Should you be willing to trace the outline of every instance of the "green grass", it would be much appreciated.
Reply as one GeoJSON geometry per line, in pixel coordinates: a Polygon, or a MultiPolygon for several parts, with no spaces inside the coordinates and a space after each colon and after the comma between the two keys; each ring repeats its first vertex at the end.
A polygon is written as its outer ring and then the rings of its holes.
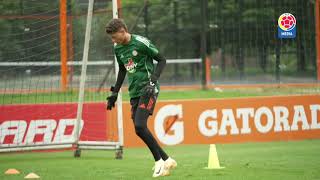
{"type": "MultiPolygon", "coordinates": [[[[186,145],[166,147],[165,150],[177,160],[178,166],[169,177],[162,177],[158,179],[204,179],[227,180],[274,180],[278,179],[285,180],[312,180],[320,179],[320,140],[307,140],[303,141],[280,142],[262,143],[227,144],[216,145],[220,160],[220,164],[226,169],[218,170],[207,170],[203,168],[207,166],[209,145],[186,145]]],[[[60,152],[42,153],[36,152],[32,153],[6,154],[0,154],[0,180],[6,180],[22,179],[25,175],[31,172],[38,174],[41,178],[46,180],[53,179],[75,179],[88,180],[124,179],[132,180],[151,179],[153,162],[151,155],[146,148],[130,148],[124,150],[124,160],[114,160],[114,152],[110,151],[83,151],[81,158],[74,159],[71,151],[60,152]],[[9,168],[15,168],[21,171],[21,175],[4,175],[4,171],[9,168]]]]}
{"type": "MultiPolygon", "coordinates": [[[[268,96],[286,95],[301,94],[320,94],[320,87],[303,88],[287,87],[282,87],[280,88],[263,88],[223,89],[223,92],[219,92],[214,90],[193,90],[161,91],[159,96],[159,100],[184,99],[207,98],[222,98],[245,97],[268,96]]],[[[70,91],[63,93],[43,93],[21,94],[0,94],[0,104],[17,104],[30,103],[34,104],[41,103],[72,102],[78,102],[78,91],[70,91]]],[[[85,101],[104,101],[109,93],[103,92],[85,92],[85,101]]],[[[123,101],[129,101],[129,96],[127,92],[123,92],[123,101]]]]}

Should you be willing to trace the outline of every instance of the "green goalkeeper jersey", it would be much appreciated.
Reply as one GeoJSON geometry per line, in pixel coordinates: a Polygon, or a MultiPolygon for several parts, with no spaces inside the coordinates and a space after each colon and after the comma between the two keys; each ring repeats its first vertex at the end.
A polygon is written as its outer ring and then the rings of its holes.
{"type": "MultiPolygon", "coordinates": [[[[115,54],[118,62],[120,66],[123,65],[127,71],[129,87],[129,95],[131,98],[138,97],[144,95],[144,87],[149,83],[151,74],[153,73],[155,68],[153,62],[153,57],[158,54],[158,50],[147,38],[137,35],[131,34],[131,38],[129,43],[124,45],[120,44],[115,45],[115,54]]],[[[159,84],[157,81],[156,86],[156,93],[160,92],[159,91],[159,84]]]]}

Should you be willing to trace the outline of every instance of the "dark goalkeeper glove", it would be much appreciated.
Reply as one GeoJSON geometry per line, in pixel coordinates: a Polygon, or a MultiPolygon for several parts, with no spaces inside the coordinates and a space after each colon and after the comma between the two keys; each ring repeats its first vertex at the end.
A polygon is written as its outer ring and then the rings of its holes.
{"type": "Polygon", "coordinates": [[[111,95],[107,97],[107,110],[111,110],[114,106],[115,108],[115,103],[117,99],[118,95],[118,93],[113,91],[114,89],[115,88],[111,87],[112,94],[111,95]]]}
{"type": "Polygon", "coordinates": [[[148,81],[150,82],[146,85],[145,90],[145,94],[148,96],[153,96],[155,93],[155,88],[156,86],[154,85],[156,84],[151,81],[148,81]]]}

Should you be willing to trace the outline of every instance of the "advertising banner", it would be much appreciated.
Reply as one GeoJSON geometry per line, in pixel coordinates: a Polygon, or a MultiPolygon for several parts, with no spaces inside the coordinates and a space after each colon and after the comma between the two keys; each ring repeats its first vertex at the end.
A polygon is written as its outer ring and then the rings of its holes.
{"type": "MultiPolygon", "coordinates": [[[[153,114],[148,121],[148,127],[160,144],[164,145],[195,144],[235,143],[248,142],[281,141],[320,138],[320,95],[304,95],[302,96],[289,96],[216,99],[203,99],[168,101],[158,101],[153,114]]],[[[19,144],[42,143],[51,143],[67,142],[71,140],[74,132],[74,127],[77,105],[72,103],[64,104],[13,105],[4,105],[0,106],[0,146],[19,144]]],[[[80,140],[93,141],[103,141],[110,139],[110,135],[117,135],[116,110],[107,111],[104,103],[88,103],[84,105],[83,117],[81,123],[81,135],[80,140]]],[[[144,145],[135,133],[133,122],[131,118],[130,104],[124,101],[123,108],[124,142],[125,147],[135,147],[144,145]]]]}
{"type": "MultiPolygon", "coordinates": [[[[60,143],[72,141],[73,136],[75,132],[74,126],[76,121],[77,105],[76,103],[67,103],[63,104],[39,104],[33,105],[29,104],[15,105],[0,105],[0,146],[10,146],[28,144],[37,144],[60,143]]],[[[93,141],[106,140],[107,136],[107,126],[105,104],[103,103],[85,103],[83,109],[83,116],[81,122],[81,133],[80,140],[91,140],[93,141]]]]}
{"type": "MultiPolygon", "coordinates": [[[[302,96],[261,97],[248,98],[188,100],[168,101],[157,102],[154,114],[148,121],[148,126],[159,142],[164,145],[191,144],[239,143],[240,142],[250,142],[292,140],[320,138],[320,96],[316,95],[304,95],[302,96]]],[[[124,102],[124,128],[125,136],[124,140],[126,146],[140,146],[144,143],[135,135],[133,123],[130,117],[130,105],[124,102]]]]}

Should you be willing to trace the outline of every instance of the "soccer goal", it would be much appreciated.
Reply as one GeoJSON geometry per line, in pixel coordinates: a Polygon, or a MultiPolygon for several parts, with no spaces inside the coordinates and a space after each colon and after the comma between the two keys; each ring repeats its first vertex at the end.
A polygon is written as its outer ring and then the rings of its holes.
{"type": "Polygon", "coordinates": [[[77,4],[78,8],[71,8],[67,6],[73,3],[66,0],[60,0],[59,4],[51,1],[49,6],[44,2],[25,2],[21,5],[23,15],[16,17],[15,22],[10,24],[12,18],[8,20],[8,25],[13,27],[18,25],[17,31],[7,34],[12,46],[6,50],[6,60],[1,60],[0,65],[0,152],[6,152],[53,149],[74,149],[74,157],[80,157],[82,150],[115,150],[116,158],[121,159],[123,150],[122,96],[120,91],[116,108],[111,112],[106,110],[105,99],[109,93],[105,90],[113,84],[119,68],[112,52],[112,44],[104,39],[98,39],[92,34],[104,33],[104,27],[107,20],[118,17],[118,1],[95,3],[91,0],[77,4]],[[100,92],[96,91],[109,68],[113,71],[100,92]],[[42,12],[35,11],[43,8],[42,12]]]}

